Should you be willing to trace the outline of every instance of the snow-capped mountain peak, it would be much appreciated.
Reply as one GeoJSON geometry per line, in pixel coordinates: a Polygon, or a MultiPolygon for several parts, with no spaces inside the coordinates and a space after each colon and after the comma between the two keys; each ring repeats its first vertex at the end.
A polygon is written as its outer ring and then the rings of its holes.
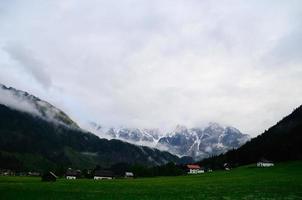
{"type": "Polygon", "coordinates": [[[124,140],[131,143],[159,148],[159,149],[166,150],[174,154],[181,156],[190,156],[196,159],[201,159],[212,155],[216,155],[224,152],[230,149],[237,148],[250,139],[249,135],[242,134],[237,128],[226,126],[222,126],[217,123],[210,123],[205,128],[187,128],[186,126],[178,125],[171,131],[164,133],[158,129],[121,128],[113,128],[105,129],[98,125],[94,125],[94,132],[98,134],[101,137],[124,140]]]}

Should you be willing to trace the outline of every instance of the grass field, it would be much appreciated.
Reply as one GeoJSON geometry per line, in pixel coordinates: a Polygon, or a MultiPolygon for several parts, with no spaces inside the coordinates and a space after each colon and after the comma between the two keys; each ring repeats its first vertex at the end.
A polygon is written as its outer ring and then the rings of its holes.
{"type": "Polygon", "coordinates": [[[98,199],[126,199],[133,200],[137,199],[142,200],[157,199],[155,200],[166,199],[174,200],[181,199],[193,200],[196,199],[302,199],[302,161],[278,164],[272,168],[263,169],[247,166],[228,171],[219,171],[198,175],[175,177],[141,178],[142,179],[124,180],[120,179],[103,181],[85,180],[70,180],[60,179],[54,183],[49,183],[41,182],[40,178],[20,177],[0,177],[0,199],[8,200],[11,199],[28,199],[32,200],[39,199],[98,199]]]}

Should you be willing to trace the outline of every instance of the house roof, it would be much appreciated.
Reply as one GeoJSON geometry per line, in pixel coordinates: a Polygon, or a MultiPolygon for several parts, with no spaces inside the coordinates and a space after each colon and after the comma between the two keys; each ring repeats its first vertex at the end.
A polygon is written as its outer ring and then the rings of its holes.
{"type": "Polygon", "coordinates": [[[228,163],[224,163],[224,165],[222,166],[226,167],[230,167],[230,164],[228,163]]]}
{"type": "Polygon", "coordinates": [[[44,181],[56,181],[57,177],[53,172],[49,171],[45,173],[41,176],[43,182],[44,181]]]}
{"type": "Polygon", "coordinates": [[[268,163],[273,163],[273,162],[268,160],[264,158],[261,159],[257,162],[268,163]]]}
{"type": "Polygon", "coordinates": [[[198,165],[187,165],[187,168],[190,169],[199,169],[202,168],[198,165]]]}
{"type": "Polygon", "coordinates": [[[114,175],[112,171],[104,170],[96,170],[94,174],[94,176],[107,177],[113,177],[114,175]]]}
{"type": "Polygon", "coordinates": [[[67,170],[65,175],[68,176],[77,176],[79,174],[77,170],[69,169],[67,170]]]}
{"type": "Polygon", "coordinates": [[[50,171],[49,174],[56,178],[58,177],[54,174],[54,173],[50,171]]]}
{"type": "Polygon", "coordinates": [[[43,174],[42,177],[43,178],[48,178],[46,179],[51,178],[57,178],[57,177],[53,172],[49,171],[48,172],[43,174]]]}

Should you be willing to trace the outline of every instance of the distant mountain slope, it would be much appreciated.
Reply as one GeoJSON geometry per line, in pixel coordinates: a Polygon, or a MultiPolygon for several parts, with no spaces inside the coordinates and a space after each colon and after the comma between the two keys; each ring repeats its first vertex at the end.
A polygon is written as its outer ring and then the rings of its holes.
{"type": "Polygon", "coordinates": [[[232,150],[222,155],[207,159],[200,162],[202,164],[209,165],[220,165],[225,162],[233,163],[231,164],[236,165],[242,165],[257,162],[259,159],[264,158],[275,161],[300,160],[302,159],[302,106],[300,106],[291,113],[291,114],[284,118],[274,126],[270,128],[262,134],[248,142],[238,149],[236,150],[232,150]]]}
{"type": "Polygon", "coordinates": [[[56,122],[75,128],[79,128],[79,126],[72,120],[62,111],[49,103],[38,98],[25,92],[11,87],[7,87],[4,85],[0,84],[0,104],[2,104],[12,108],[33,114],[43,118],[47,120],[56,122]]]}
{"type": "Polygon", "coordinates": [[[189,129],[184,126],[178,126],[172,131],[168,133],[162,133],[157,129],[119,128],[121,129],[111,128],[107,131],[95,123],[91,123],[92,131],[98,133],[101,137],[108,138],[114,138],[136,144],[141,144],[166,150],[179,156],[189,156],[196,159],[200,159],[226,152],[228,150],[240,147],[243,144],[251,138],[247,135],[242,133],[234,127],[224,127],[216,123],[211,123],[204,128],[193,128],[189,129]]]}
{"type": "Polygon", "coordinates": [[[36,117],[30,114],[14,110],[0,104],[0,149],[1,153],[0,158],[0,168],[5,168],[6,165],[10,165],[10,163],[3,163],[8,157],[16,161],[20,168],[24,169],[39,169],[51,167],[66,166],[82,168],[87,167],[93,167],[98,164],[102,166],[109,166],[113,164],[121,162],[132,163],[138,163],[148,165],[160,165],[171,161],[178,162],[179,158],[167,152],[162,152],[156,149],[141,146],[137,146],[117,140],[110,140],[102,139],[88,132],[85,132],[79,129],[72,129],[62,125],[49,122],[39,117],[36,117]]]}
{"type": "Polygon", "coordinates": [[[133,164],[137,163],[147,165],[160,165],[169,162],[177,162],[181,160],[178,157],[167,152],[163,152],[156,149],[142,146],[138,146],[117,140],[113,140],[101,139],[95,135],[81,129],[65,114],[61,111],[48,103],[37,98],[25,92],[17,90],[13,88],[8,88],[2,85],[0,89],[1,93],[0,100],[0,168],[34,170],[40,170],[61,167],[90,168],[97,166],[95,165],[108,166],[121,162],[133,164]]]}

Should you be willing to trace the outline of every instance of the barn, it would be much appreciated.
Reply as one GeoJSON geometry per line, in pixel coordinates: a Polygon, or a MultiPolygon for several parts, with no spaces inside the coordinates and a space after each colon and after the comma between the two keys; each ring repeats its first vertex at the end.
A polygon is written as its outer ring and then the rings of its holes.
{"type": "Polygon", "coordinates": [[[112,171],[104,170],[96,170],[94,174],[94,180],[98,180],[109,179],[113,179],[114,177],[114,175],[112,171]]]}
{"type": "Polygon", "coordinates": [[[74,170],[70,168],[68,169],[67,170],[65,174],[66,179],[70,179],[73,180],[79,178],[81,174],[81,171],[79,170],[74,170]]]}
{"type": "Polygon", "coordinates": [[[49,172],[44,173],[41,178],[42,178],[42,181],[45,182],[55,182],[57,178],[57,177],[53,172],[49,171],[49,172]]]}

